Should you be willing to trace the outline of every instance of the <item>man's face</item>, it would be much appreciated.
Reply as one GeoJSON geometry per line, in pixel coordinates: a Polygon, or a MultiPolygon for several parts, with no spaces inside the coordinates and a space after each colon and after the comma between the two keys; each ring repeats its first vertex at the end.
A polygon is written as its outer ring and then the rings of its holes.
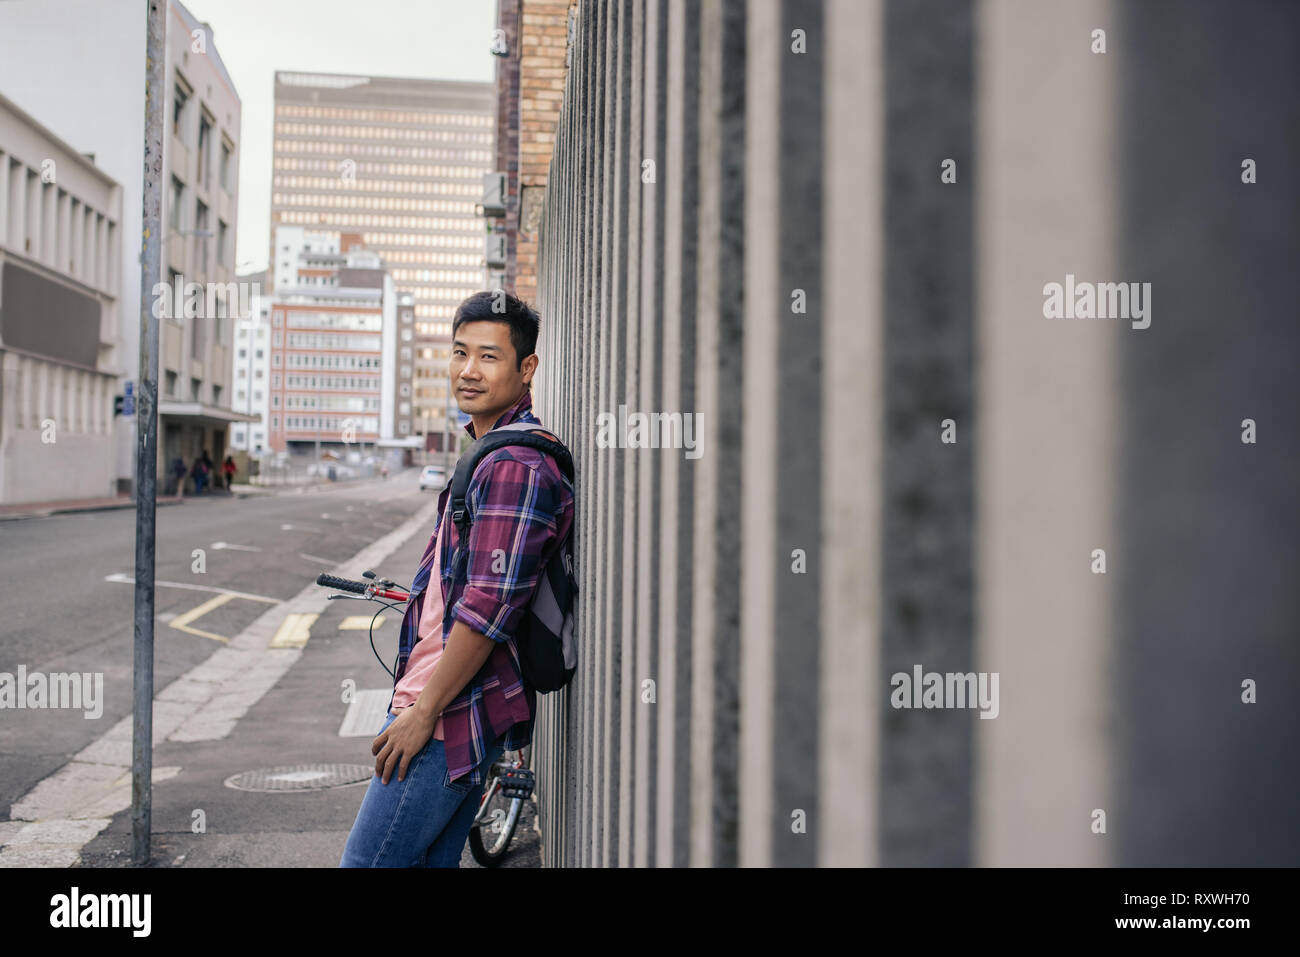
{"type": "Polygon", "coordinates": [[[530,381],[538,361],[536,355],[525,358],[521,369],[517,367],[516,353],[510,338],[509,323],[486,320],[464,322],[455,333],[450,360],[450,374],[456,400],[461,410],[467,414],[482,419],[495,418],[514,404],[530,381]]]}

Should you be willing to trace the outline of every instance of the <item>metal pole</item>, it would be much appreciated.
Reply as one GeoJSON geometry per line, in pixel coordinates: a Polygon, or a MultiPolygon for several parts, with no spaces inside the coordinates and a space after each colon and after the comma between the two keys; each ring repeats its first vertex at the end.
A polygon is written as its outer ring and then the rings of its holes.
{"type": "Polygon", "coordinates": [[[152,307],[153,291],[161,272],[161,208],[163,165],[164,68],[166,0],[148,0],[147,15],[144,158],[143,163],[143,216],[142,229],[139,366],[135,476],[136,504],[132,782],[133,863],[139,867],[149,863],[151,844],[151,801],[155,538],[158,421],[157,398],[159,326],[152,307]]]}

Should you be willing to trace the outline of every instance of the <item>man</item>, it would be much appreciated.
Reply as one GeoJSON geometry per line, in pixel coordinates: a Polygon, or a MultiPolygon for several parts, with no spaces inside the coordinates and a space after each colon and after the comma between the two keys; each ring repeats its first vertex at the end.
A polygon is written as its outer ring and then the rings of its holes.
{"type": "MultiPolygon", "coordinates": [[[[466,504],[474,520],[462,549],[455,523],[448,520],[450,486],[440,494],[439,518],[420,563],[400,631],[398,663],[388,717],[372,745],[376,766],[339,866],[458,867],[488,769],[505,750],[518,750],[531,742],[536,692],[522,680],[514,634],[537,586],[545,564],[571,529],[574,511],[573,489],[551,457],[535,449],[515,446],[500,449],[483,458],[467,488],[466,504]]],[[[472,418],[466,429],[473,438],[513,421],[540,422],[532,413],[530,385],[540,360],[535,351],[539,321],[536,312],[512,295],[478,292],[462,302],[454,314],[450,371],[457,403],[472,418]]]]}

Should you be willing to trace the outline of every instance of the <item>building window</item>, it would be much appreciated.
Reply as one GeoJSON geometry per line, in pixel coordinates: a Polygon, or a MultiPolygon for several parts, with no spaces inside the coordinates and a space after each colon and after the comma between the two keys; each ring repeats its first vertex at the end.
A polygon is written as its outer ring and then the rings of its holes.
{"type": "Polygon", "coordinates": [[[169,225],[176,230],[181,230],[181,213],[184,191],[183,183],[176,177],[172,175],[169,196],[169,225]]]}
{"type": "Polygon", "coordinates": [[[280,406],[280,396],[277,394],[272,394],[271,401],[272,407],[277,408],[280,406]]]}
{"type": "Polygon", "coordinates": [[[202,356],[202,344],[201,325],[198,317],[195,317],[190,320],[191,324],[191,357],[199,360],[202,356]]]}
{"type": "Polygon", "coordinates": [[[279,429],[279,416],[272,416],[271,421],[271,429],[279,429]]]}
{"type": "Polygon", "coordinates": [[[170,397],[176,397],[177,391],[177,373],[172,371],[166,371],[166,377],[165,394],[170,397]]]}
{"type": "Polygon", "coordinates": [[[277,388],[280,386],[280,377],[278,374],[272,376],[272,387],[277,388]]]}
{"type": "Polygon", "coordinates": [[[232,179],[232,161],[233,147],[223,139],[221,146],[220,175],[220,182],[223,189],[228,193],[233,192],[232,179]]]}
{"type": "Polygon", "coordinates": [[[211,141],[212,122],[205,113],[200,113],[199,130],[197,147],[198,173],[197,178],[199,183],[206,187],[210,187],[210,168],[211,162],[209,157],[211,141]]]}
{"type": "Polygon", "coordinates": [[[200,379],[196,378],[191,378],[191,397],[192,401],[200,401],[201,387],[202,384],[200,379]]]}
{"type": "Polygon", "coordinates": [[[229,263],[227,246],[228,242],[228,228],[225,222],[218,220],[217,241],[217,256],[218,264],[222,266],[228,266],[229,263]]]}
{"type": "Polygon", "coordinates": [[[180,83],[176,83],[174,94],[173,117],[173,131],[176,136],[183,141],[185,140],[185,113],[190,94],[189,90],[180,83]]]}
{"type": "Polygon", "coordinates": [[[219,406],[221,403],[222,391],[222,386],[214,384],[212,388],[213,399],[213,404],[219,406]]]}
{"type": "Polygon", "coordinates": [[[206,274],[208,270],[208,238],[202,234],[207,232],[208,218],[208,207],[201,201],[196,201],[196,211],[195,228],[198,245],[200,269],[202,273],[206,274]]]}
{"type": "Polygon", "coordinates": [[[165,295],[162,312],[163,317],[172,319],[179,325],[180,317],[174,315],[175,309],[174,298],[178,292],[183,296],[184,291],[181,287],[180,275],[175,269],[168,268],[168,278],[170,290],[170,295],[165,295]]]}

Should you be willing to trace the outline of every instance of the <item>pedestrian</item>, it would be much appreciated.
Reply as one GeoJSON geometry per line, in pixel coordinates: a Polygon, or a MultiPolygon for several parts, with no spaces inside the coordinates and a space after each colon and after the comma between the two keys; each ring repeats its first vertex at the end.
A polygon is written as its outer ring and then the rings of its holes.
{"type": "Polygon", "coordinates": [[[214,487],[218,487],[219,478],[219,474],[215,469],[214,464],[205,448],[202,452],[202,458],[206,479],[214,487]]]}
{"type": "Polygon", "coordinates": [[[230,490],[237,467],[231,456],[227,455],[222,465],[222,471],[224,475],[227,491],[230,490]]]}
{"type": "Polygon", "coordinates": [[[195,459],[194,463],[190,471],[190,475],[194,480],[196,495],[201,495],[206,484],[208,475],[208,469],[201,457],[195,459]]]}
{"type": "MultiPolygon", "coordinates": [[[[468,556],[460,551],[456,523],[448,521],[450,483],[439,496],[439,518],[419,565],[400,630],[397,670],[387,716],[371,747],[376,766],[339,862],[341,867],[457,867],[482,795],[485,773],[503,752],[530,745],[536,712],[536,691],[521,677],[514,637],[539,582],[546,562],[563,542],[574,521],[574,490],[551,456],[535,448],[512,446],[485,455],[470,481],[466,497],[485,518],[473,525],[468,556]],[[453,570],[443,575],[444,553],[453,570]]],[[[535,310],[507,293],[505,312],[493,312],[493,293],[480,292],[463,301],[455,312],[450,370],[460,408],[472,417],[465,428],[472,438],[513,422],[540,422],[532,412],[530,384],[540,361],[535,352],[539,321],[535,310]]]]}
{"type": "Polygon", "coordinates": [[[171,467],[171,473],[174,485],[173,494],[183,497],[183,485],[187,470],[183,460],[180,456],[176,456],[171,467]]]}

